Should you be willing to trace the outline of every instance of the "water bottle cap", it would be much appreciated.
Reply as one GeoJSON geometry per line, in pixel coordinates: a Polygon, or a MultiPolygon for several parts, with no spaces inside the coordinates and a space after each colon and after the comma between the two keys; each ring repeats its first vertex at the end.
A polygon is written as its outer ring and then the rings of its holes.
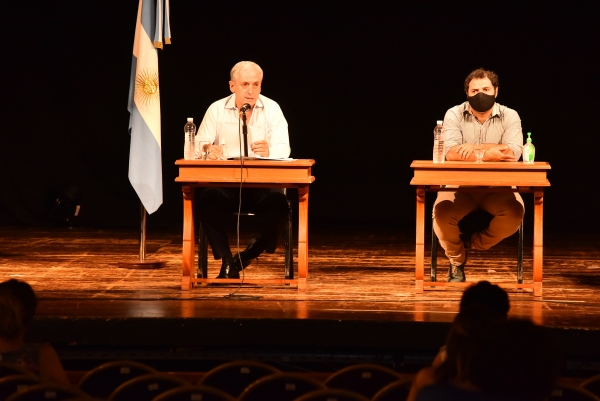
{"type": "Polygon", "coordinates": [[[221,141],[221,145],[226,145],[225,137],[223,137],[221,141]]]}
{"type": "Polygon", "coordinates": [[[437,125],[443,125],[443,121],[441,120],[437,120],[437,125]]]}
{"type": "Polygon", "coordinates": [[[189,122],[193,122],[193,118],[187,118],[188,123],[189,122]]]}

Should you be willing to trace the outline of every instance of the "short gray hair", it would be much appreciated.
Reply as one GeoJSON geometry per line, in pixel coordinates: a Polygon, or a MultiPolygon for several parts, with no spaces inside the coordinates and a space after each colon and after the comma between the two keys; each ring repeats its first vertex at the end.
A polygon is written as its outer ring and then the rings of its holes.
{"type": "Polygon", "coordinates": [[[230,76],[230,80],[235,82],[240,73],[244,70],[250,69],[254,70],[258,72],[262,81],[263,75],[263,71],[259,65],[251,61],[241,61],[234,65],[235,66],[231,69],[230,76]]]}

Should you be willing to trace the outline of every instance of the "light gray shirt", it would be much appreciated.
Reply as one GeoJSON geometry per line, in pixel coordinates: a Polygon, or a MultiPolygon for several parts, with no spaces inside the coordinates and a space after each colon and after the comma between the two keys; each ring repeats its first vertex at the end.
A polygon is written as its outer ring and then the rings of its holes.
{"type": "Polygon", "coordinates": [[[445,150],[446,154],[452,147],[465,143],[475,144],[479,140],[483,143],[489,143],[506,144],[511,148],[517,160],[521,157],[523,142],[523,136],[520,117],[516,111],[505,106],[495,103],[490,117],[484,122],[480,123],[470,110],[468,100],[462,104],[454,107],[448,110],[445,115],[443,125],[445,129],[445,150]]]}

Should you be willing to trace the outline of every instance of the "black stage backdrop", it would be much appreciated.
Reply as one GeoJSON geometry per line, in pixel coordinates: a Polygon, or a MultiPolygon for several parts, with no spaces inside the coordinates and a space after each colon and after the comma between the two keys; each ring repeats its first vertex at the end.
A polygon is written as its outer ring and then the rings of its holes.
{"type": "MultiPolygon", "coordinates": [[[[392,225],[409,229],[414,226],[414,189],[409,185],[412,159],[431,159],[432,129],[448,108],[464,101],[463,80],[470,71],[481,66],[496,71],[500,78],[499,102],[519,111],[524,133],[531,130],[538,160],[551,162],[550,187],[546,193],[545,226],[548,230],[566,227],[595,229],[599,222],[594,191],[598,187],[599,103],[600,40],[597,2],[583,1],[393,2],[302,1],[254,2],[171,0],[172,43],[159,53],[161,91],[164,204],[149,219],[150,227],[181,227],[182,197],[174,161],[183,155],[183,127],[188,116],[199,124],[210,103],[228,95],[229,70],[238,60],[255,60],[265,72],[262,93],[280,104],[288,121],[293,158],[315,158],[315,184],[311,187],[310,210],[311,224],[355,224],[392,225]]],[[[4,0],[1,11],[1,68],[0,224],[46,224],[57,194],[68,192],[82,205],[78,224],[94,227],[134,227],[139,221],[139,201],[128,180],[129,140],[127,98],[138,0],[4,0]]]]}

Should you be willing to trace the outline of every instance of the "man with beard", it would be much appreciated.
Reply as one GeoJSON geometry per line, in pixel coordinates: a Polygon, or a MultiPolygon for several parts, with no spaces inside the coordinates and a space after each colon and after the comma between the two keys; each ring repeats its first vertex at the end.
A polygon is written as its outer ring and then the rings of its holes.
{"type": "MultiPolygon", "coordinates": [[[[519,193],[508,191],[483,191],[479,190],[471,192],[439,192],[434,207],[434,229],[441,245],[450,261],[448,282],[462,282],[466,280],[464,270],[467,259],[466,249],[487,250],[518,230],[524,214],[523,202],[519,193]],[[489,226],[482,231],[470,235],[461,233],[457,223],[464,217],[474,210],[485,210],[493,216],[489,226]]],[[[483,162],[514,162],[519,160],[522,151],[523,137],[520,118],[516,111],[496,103],[499,85],[498,77],[494,72],[482,69],[476,69],[465,78],[464,87],[467,97],[467,101],[448,110],[444,119],[446,161],[475,161],[474,149],[476,145],[481,145],[485,151],[483,162]]]]}

